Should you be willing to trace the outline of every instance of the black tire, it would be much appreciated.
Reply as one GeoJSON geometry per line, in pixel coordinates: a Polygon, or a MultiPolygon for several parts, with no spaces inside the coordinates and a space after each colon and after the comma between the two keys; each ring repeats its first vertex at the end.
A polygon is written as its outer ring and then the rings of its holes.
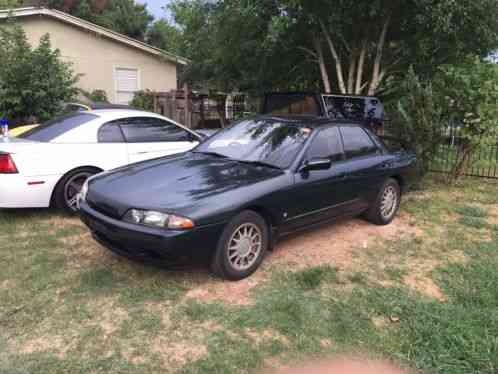
{"type": "Polygon", "coordinates": [[[249,276],[255,272],[263,261],[269,246],[269,229],[267,224],[263,217],[252,211],[248,210],[240,213],[227,224],[217,245],[217,248],[211,262],[211,269],[214,274],[224,279],[235,281],[243,279],[249,276]],[[251,246],[246,250],[250,252],[245,256],[240,252],[230,247],[230,243],[236,243],[236,238],[239,231],[243,233],[245,229],[249,231],[252,227],[253,233],[259,230],[260,240],[260,245],[255,244],[255,234],[250,244],[244,243],[240,244],[241,239],[247,241],[251,236],[247,236],[239,235],[239,246],[241,251],[247,248],[241,248],[245,245],[251,246]],[[236,255],[240,257],[240,261],[238,264],[236,255]],[[260,251],[255,251],[257,246],[260,251]]]}
{"type": "Polygon", "coordinates": [[[55,207],[64,211],[69,214],[75,214],[76,210],[74,205],[70,206],[69,203],[68,198],[73,198],[80,190],[84,181],[89,177],[98,173],[99,170],[92,168],[80,168],[67,173],[58,183],[54,191],[53,200],[55,207]]]}
{"type": "Polygon", "coordinates": [[[401,193],[399,183],[394,179],[390,178],[386,180],[379,190],[378,194],[375,201],[366,213],[365,217],[369,221],[377,225],[387,225],[391,223],[399,212],[399,208],[401,199],[401,193]],[[393,192],[395,195],[395,201],[392,205],[388,213],[387,213],[384,205],[387,194],[392,194],[393,192]]]}

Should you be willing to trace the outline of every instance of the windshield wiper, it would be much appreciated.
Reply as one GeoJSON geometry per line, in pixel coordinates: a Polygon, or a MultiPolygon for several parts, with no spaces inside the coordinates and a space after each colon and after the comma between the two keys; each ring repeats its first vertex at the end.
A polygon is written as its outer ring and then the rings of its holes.
{"type": "Polygon", "coordinates": [[[195,151],[192,153],[197,153],[202,154],[209,155],[221,158],[228,158],[228,156],[215,152],[209,152],[199,151],[195,151]]]}
{"type": "Polygon", "coordinates": [[[266,163],[267,162],[252,160],[254,161],[248,160],[234,160],[241,163],[243,163],[250,164],[256,166],[261,166],[279,170],[282,170],[282,168],[272,164],[266,163]]]}

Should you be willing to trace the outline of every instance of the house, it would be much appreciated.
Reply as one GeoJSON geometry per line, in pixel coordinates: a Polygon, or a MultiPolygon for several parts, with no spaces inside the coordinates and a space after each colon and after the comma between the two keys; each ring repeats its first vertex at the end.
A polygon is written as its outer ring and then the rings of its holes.
{"type": "Polygon", "coordinates": [[[81,75],[78,85],[81,89],[90,92],[97,89],[105,91],[110,102],[117,104],[128,104],[133,98],[135,92],[140,90],[167,91],[177,88],[177,70],[179,66],[187,64],[187,60],[121,34],[57,10],[31,7],[16,9],[10,12],[6,10],[0,10],[0,20],[12,16],[18,20],[25,31],[30,45],[36,45],[44,34],[50,34],[52,46],[59,49],[64,60],[71,62],[74,72],[81,75]]]}

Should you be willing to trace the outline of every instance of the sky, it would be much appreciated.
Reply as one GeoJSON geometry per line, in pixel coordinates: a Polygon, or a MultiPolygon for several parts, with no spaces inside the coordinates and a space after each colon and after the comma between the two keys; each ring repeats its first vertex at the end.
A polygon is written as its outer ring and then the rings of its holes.
{"type": "Polygon", "coordinates": [[[136,0],[137,3],[146,4],[149,11],[149,12],[153,14],[156,19],[162,18],[166,16],[166,15],[165,11],[161,8],[169,2],[169,0],[136,0]]]}

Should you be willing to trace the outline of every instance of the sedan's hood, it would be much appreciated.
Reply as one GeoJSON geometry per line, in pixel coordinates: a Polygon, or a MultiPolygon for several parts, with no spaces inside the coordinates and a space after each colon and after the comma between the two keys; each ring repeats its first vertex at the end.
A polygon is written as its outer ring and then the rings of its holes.
{"type": "Polygon", "coordinates": [[[207,200],[217,195],[274,177],[283,173],[279,170],[242,163],[236,161],[198,153],[189,152],[182,154],[148,161],[121,168],[104,174],[91,180],[87,200],[94,208],[116,218],[121,217],[129,208],[138,208],[180,213],[205,204],[207,200]]]}

